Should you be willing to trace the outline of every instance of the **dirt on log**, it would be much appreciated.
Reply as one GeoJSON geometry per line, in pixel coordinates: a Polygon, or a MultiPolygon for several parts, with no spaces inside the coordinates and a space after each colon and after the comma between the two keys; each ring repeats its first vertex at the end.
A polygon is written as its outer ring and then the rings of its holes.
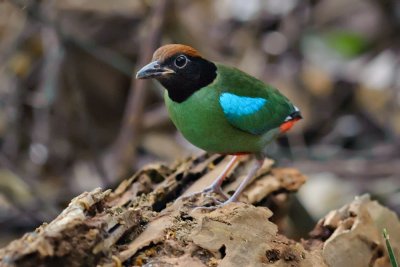
{"type": "MultiPolygon", "coordinates": [[[[214,209],[196,208],[215,204],[217,196],[195,194],[211,182],[224,167],[228,159],[218,155],[211,156],[203,155],[168,166],[159,164],[147,166],[113,190],[96,189],[82,194],[71,201],[68,207],[52,222],[44,224],[34,231],[11,243],[0,251],[0,266],[199,266],[353,266],[390,266],[384,242],[381,233],[383,228],[387,228],[391,236],[391,242],[397,256],[400,251],[400,225],[396,214],[363,195],[339,210],[333,211],[319,221],[307,240],[297,242],[286,237],[278,231],[279,218],[270,219],[274,213],[263,205],[278,195],[282,198],[295,191],[306,181],[306,177],[294,169],[273,167],[273,161],[267,160],[251,185],[246,189],[239,202],[214,209]]],[[[249,158],[243,157],[242,161],[236,166],[223,186],[225,192],[230,192],[236,187],[251,164],[249,158]]]]}

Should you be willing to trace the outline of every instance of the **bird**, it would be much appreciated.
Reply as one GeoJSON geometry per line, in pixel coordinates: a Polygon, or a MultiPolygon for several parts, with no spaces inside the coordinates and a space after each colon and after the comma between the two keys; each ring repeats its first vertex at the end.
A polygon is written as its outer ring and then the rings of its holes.
{"type": "Polygon", "coordinates": [[[213,192],[222,196],[224,200],[218,205],[225,205],[229,203],[238,201],[240,195],[261,167],[266,156],[268,145],[277,138],[291,129],[294,124],[302,118],[300,110],[286,97],[274,87],[234,67],[211,61],[203,57],[197,50],[190,46],[182,44],[168,44],[160,47],[154,52],[151,62],[140,69],[136,75],[136,79],[155,79],[165,88],[164,97],[165,104],[170,117],[175,126],[190,143],[208,152],[233,156],[225,168],[209,187],[205,188],[202,192],[209,193],[213,192]],[[254,154],[256,159],[252,167],[233,194],[229,196],[224,193],[221,188],[222,183],[241,156],[246,154],[254,154]]]}

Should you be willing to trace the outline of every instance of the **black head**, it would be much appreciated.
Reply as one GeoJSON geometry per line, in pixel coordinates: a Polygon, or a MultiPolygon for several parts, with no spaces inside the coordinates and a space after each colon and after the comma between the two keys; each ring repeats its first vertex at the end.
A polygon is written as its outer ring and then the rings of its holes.
{"type": "Polygon", "coordinates": [[[145,66],[137,73],[136,78],[141,79],[156,78],[168,91],[169,97],[176,102],[182,102],[192,95],[195,92],[213,82],[216,76],[216,68],[215,64],[202,58],[198,52],[191,47],[183,45],[174,44],[170,45],[166,45],[161,47],[154,53],[152,62],[145,66]]]}

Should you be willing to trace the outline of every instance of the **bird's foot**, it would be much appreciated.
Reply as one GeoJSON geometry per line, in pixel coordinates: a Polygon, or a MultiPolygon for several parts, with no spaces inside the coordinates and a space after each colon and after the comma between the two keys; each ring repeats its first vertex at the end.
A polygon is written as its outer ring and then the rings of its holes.
{"type": "Polygon", "coordinates": [[[199,211],[200,212],[210,212],[222,207],[226,206],[226,205],[231,203],[236,202],[236,199],[233,199],[232,197],[223,202],[218,202],[220,201],[215,200],[216,205],[208,206],[202,206],[196,207],[191,211],[195,212],[199,211]]]}
{"type": "Polygon", "coordinates": [[[187,200],[192,203],[197,203],[193,210],[207,210],[211,211],[228,203],[230,196],[223,192],[220,186],[214,184],[201,191],[192,193],[178,197],[176,201],[187,200]],[[214,193],[220,196],[218,200],[212,193],[214,193]]]}
{"type": "MultiPolygon", "coordinates": [[[[226,201],[227,200],[229,199],[229,196],[223,192],[221,187],[216,185],[212,185],[199,192],[194,192],[187,195],[180,196],[177,200],[192,198],[192,197],[197,196],[202,194],[207,195],[211,195],[209,194],[213,193],[217,194],[222,197],[222,199],[226,201]]],[[[216,202],[222,203],[217,200],[215,199],[216,202]]]]}
{"type": "MultiPolygon", "coordinates": [[[[264,160],[262,159],[263,160],[258,160],[246,177],[241,183],[235,192],[231,197],[227,198],[225,198],[225,202],[209,207],[198,207],[193,210],[195,210],[199,209],[200,210],[213,210],[217,208],[222,207],[230,203],[235,202],[237,201],[240,195],[251,180],[252,176],[253,178],[257,171],[257,170],[261,168],[262,165],[264,160]]],[[[211,190],[215,191],[218,190],[218,189],[214,187],[219,185],[217,184],[211,186],[211,190]]],[[[223,193],[220,187],[219,188],[219,190],[223,193]]]]}
{"type": "Polygon", "coordinates": [[[208,194],[211,193],[215,193],[222,197],[224,201],[229,199],[229,196],[223,192],[221,186],[213,185],[211,185],[203,190],[202,193],[208,194]]]}

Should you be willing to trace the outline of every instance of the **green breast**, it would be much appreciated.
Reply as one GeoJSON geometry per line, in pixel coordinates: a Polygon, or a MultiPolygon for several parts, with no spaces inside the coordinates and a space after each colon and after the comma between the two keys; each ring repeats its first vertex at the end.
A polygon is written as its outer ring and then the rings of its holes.
{"type": "Polygon", "coordinates": [[[196,146],[209,152],[224,153],[231,154],[241,152],[258,152],[262,150],[263,146],[261,136],[253,135],[245,132],[233,127],[224,116],[223,112],[218,102],[219,94],[215,88],[207,87],[196,92],[184,102],[180,103],[175,102],[170,99],[167,92],[165,94],[165,102],[171,118],[175,125],[187,140],[196,146]]]}

